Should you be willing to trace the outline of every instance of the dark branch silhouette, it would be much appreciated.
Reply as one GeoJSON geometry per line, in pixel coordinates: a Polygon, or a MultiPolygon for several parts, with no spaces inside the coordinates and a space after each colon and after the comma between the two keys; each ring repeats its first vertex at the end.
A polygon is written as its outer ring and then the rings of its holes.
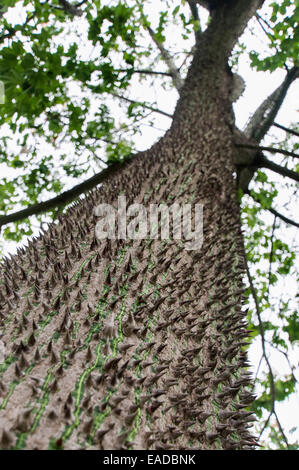
{"type": "MultiPolygon", "coordinates": [[[[271,207],[267,208],[264,208],[262,209],[267,210],[271,213],[278,218],[279,218],[285,222],[286,223],[294,226],[299,228],[299,223],[298,223],[287,217],[282,214],[275,209],[271,207]]],[[[254,201],[260,204],[261,204],[261,201],[248,190],[244,192],[246,193],[245,194],[249,195],[254,201]]]]}
{"type": "Polygon", "coordinates": [[[263,139],[272,125],[291,85],[298,77],[299,73],[299,68],[294,66],[287,74],[281,85],[269,96],[263,102],[257,109],[249,121],[243,133],[249,138],[252,138],[259,142],[263,139]]]}
{"type": "Polygon", "coordinates": [[[175,87],[178,91],[182,88],[184,82],[180,75],[179,69],[176,66],[173,59],[170,54],[164,47],[157,39],[155,34],[151,27],[147,24],[146,23],[146,28],[150,36],[155,44],[159,50],[162,58],[166,64],[169,70],[169,72],[172,78],[173,83],[175,87]]]}
{"type": "Polygon", "coordinates": [[[236,144],[237,147],[249,148],[250,149],[263,151],[267,151],[273,153],[280,153],[284,155],[289,156],[296,158],[299,158],[299,154],[282,149],[264,146],[253,145],[249,144],[236,144]]]}
{"type": "Polygon", "coordinates": [[[129,157],[123,162],[118,162],[109,166],[85,181],[49,200],[34,204],[22,210],[6,215],[0,216],[0,228],[9,223],[19,221],[33,215],[37,215],[41,213],[47,212],[53,209],[67,204],[71,202],[79,196],[103,182],[116,173],[128,163],[133,157],[129,157]]]}
{"type": "Polygon", "coordinates": [[[296,172],[285,167],[283,167],[273,162],[268,160],[266,157],[262,156],[261,155],[258,159],[258,167],[261,168],[266,168],[279,174],[285,177],[287,177],[295,181],[299,182],[299,173],[296,172]]]}
{"type": "Polygon", "coordinates": [[[290,447],[288,441],[284,433],[276,412],[275,407],[276,394],[275,387],[274,376],[271,365],[269,359],[267,355],[265,343],[265,332],[261,316],[261,309],[260,311],[258,296],[254,286],[252,276],[251,276],[246,256],[244,253],[244,257],[247,275],[249,282],[252,296],[254,300],[261,338],[261,344],[262,348],[263,356],[267,364],[269,375],[270,386],[271,406],[270,411],[267,419],[260,433],[259,438],[261,437],[265,429],[268,425],[271,417],[274,414],[277,423],[283,438],[286,444],[287,448],[290,447]]]}
{"type": "Polygon", "coordinates": [[[172,115],[164,111],[154,107],[147,105],[146,104],[139,101],[133,100],[113,92],[112,92],[108,94],[110,94],[115,97],[122,100],[132,104],[134,104],[142,106],[144,108],[156,113],[163,115],[172,119],[173,117],[172,115]]]}
{"type": "Polygon", "coordinates": [[[274,126],[283,130],[288,133],[292,134],[298,137],[299,137],[299,132],[297,132],[294,130],[286,127],[282,125],[275,122],[274,121],[273,126],[274,126]]]}
{"type": "Polygon", "coordinates": [[[136,73],[140,74],[155,75],[160,75],[165,76],[172,77],[171,73],[162,71],[157,71],[145,69],[115,69],[115,72],[121,72],[134,74],[136,73]]]}

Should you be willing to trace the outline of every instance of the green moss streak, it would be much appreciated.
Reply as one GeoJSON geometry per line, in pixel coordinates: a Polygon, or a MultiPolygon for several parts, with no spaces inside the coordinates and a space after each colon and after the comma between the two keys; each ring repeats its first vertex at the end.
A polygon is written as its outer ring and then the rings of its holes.
{"type": "Polygon", "coordinates": [[[42,388],[44,390],[44,394],[40,401],[41,403],[40,407],[35,416],[32,426],[28,432],[23,433],[19,435],[16,445],[13,450],[20,450],[25,448],[27,439],[29,434],[34,432],[37,427],[46,407],[49,401],[49,390],[47,390],[47,387],[50,381],[52,380],[53,376],[52,372],[53,368],[54,367],[51,367],[47,374],[45,381],[42,388]]]}
{"type": "Polygon", "coordinates": [[[0,376],[7,370],[9,366],[18,360],[17,357],[16,357],[11,354],[11,355],[8,356],[3,363],[3,364],[0,365],[0,376]]]}
{"type": "Polygon", "coordinates": [[[77,383],[75,390],[75,409],[74,416],[75,418],[73,423],[69,426],[66,429],[62,435],[63,442],[70,438],[75,428],[79,426],[80,422],[79,416],[81,412],[80,403],[83,395],[84,389],[84,383],[90,373],[95,369],[101,365],[101,351],[103,344],[103,340],[96,346],[96,358],[94,364],[84,371],[81,375],[77,383]]]}
{"type": "Polygon", "coordinates": [[[33,364],[26,369],[24,375],[20,380],[14,381],[10,384],[9,389],[9,391],[7,395],[0,406],[0,410],[5,409],[9,400],[13,393],[15,389],[25,378],[31,371],[33,368],[35,364],[33,364]]]}

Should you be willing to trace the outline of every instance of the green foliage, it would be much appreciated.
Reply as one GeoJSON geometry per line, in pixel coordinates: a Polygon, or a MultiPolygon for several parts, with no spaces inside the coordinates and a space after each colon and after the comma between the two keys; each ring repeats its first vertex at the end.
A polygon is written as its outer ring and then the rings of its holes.
{"type": "Polygon", "coordinates": [[[294,313],[289,316],[286,320],[287,322],[287,326],[284,326],[282,329],[288,334],[289,340],[292,344],[299,341],[299,319],[298,312],[294,311],[294,313]]]}
{"type": "MultiPolygon", "coordinates": [[[[261,382],[265,389],[265,390],[254,403],[252,406],[255,412],[259,418],[261,418],[265,409],[270,411],[272,406],[272,397],[270,391],[269,385],[270,381],[270,376],[268,375],[265,380],[261,382]]],[[[274,382],[275,390],[275,401],[279,402],[284,400],[293,393],[295,389],[296,381],[293,376],[288,376],[284,380],[280,379],[274,382]]]]}
{"type": "MultiPolygon", "coordinates": [[[[86,47],[92,49],[92,44],[101,50],[91,60],[84,58],[80,43],[83,32],[79,31],[82,24],[75,20],[56,3],[32,1],[4,2],[3,7],[9,14],[14,5],[23,11],[24,23],[16,24],[12,16],[2,17],[0,33],[1,54],[0,61],[0,79],[5,85],[5,103],[1,105],[0,124],[2,128],[0,147],[0,163],[5,167],[17,170],[14,178],[4,178],[1,183],[0,212],[5,214],[21,205],[30,205],[61,191],[68,177],[75,178],[98,171],[105,160],[112,161],[125,158],[132,150],[132,141],[125,136],[123,127],[118,128],[106,104],[102,103],[104,93],[128,86],[135,60],[140,53],[136,48],[136,35],[139,25],[133,11],[122,2],[117,2],[112,6],[102,7],[99,2],[89,2],[84,6],[85,28],[87,28],[86,47]],[[117,72],[109,54],[118,51],[124,65],[129,73],[117,72]],[[103,142],[101,159],[96,155],[102,138],[103,142]],[[94,104],[94,96],[99,96],[98,105],[94,104]],[[115,138],[121,130],[121,139],[115,138]]],[[[23,229],[18,232],[17,226],[4,228],[3,235],[6,239],[20,240],[21,234],[28,235],[33,232],[23,229]]]]}
{"type": "MultiPolygon", "coordinates": [[[[255,175],[253,187],[251,194],[258,203],[246,197],[242,199],[242,217],[245,230],[246,250],[250,270],[254,277],[254,283],[260,311],[261,325],[256,315],[255,306],[250,303],[249,318],[252,340],[259,343],[262,325],[267,353],[270,359],[274,351],[288,360],[288,356],[298,344],[299,334],[299,322],[297,311],[292,308],[294,304],[291,293],[282,290],[281,286],[285,277],[296,277],[295,252],[285,234],[285,228],[281,226],[279,219],[272,217],[265,217],[269,208],[277,206],[276,201],[279,195],[279,185],[274,185],[266,173],[260,170],[255,175]],[[276,295],[276,285],[279,296],[276,295]]],[[[260,430],[263,426],[263,417],[265,420],[265,411],[269,414],[272,408],[273,397],[270,374],[264,372],[257,377],[256,381],[261,391],[253,405],[253,409],[261,421],[260,430]]],[[[295,393],[296,381],[290,362],[291,375],[287,376],[276,373],[274,377],[274,393],[275,403],[286,401],[291,395],[295,393]]],[[[285,448],[280,432],[271,424],[269,435],[269,448],[285,448]]],[[[289,139],[285,139],[278,147],[290,149],[289,139]]],[[[299,448],[295,445],[287,448],[299,448]]]]}
{"type": "Polygon", "coordinates": [[[255,51],[250,52],[251,64],[259,70],[268,70],[272,72],[278,68],[282,68],[286,66],[298,65],[299,49],[299,5],[297,1],[287,0],[280,2],[275,2],[271,3],[272,12],[268,20],[261,19],[259,20],[266,31],[269,41],[269,54],[266,53],[262,59],[259,54],[255,51]]]}

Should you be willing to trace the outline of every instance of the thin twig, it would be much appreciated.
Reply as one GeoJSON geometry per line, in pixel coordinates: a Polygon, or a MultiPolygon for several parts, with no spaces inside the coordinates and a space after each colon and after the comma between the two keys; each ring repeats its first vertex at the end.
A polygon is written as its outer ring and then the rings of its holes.
{"type": "Polygon", "coordinates": [[[262,362],[264,358],[263,354],[262,354],[260,359],[259,362],[255,375],[254,381],[254,385],[256,381],[258,376],[259,370],[261,366],[262,362]]]}
{"type": "Polygon", "coordinates": [[[277,164],[269,160],[263,156],[260,156],[257,161],[258,168],[267,168],[274,172],[279,174],[285,177],[287,177],[295,181],[299,182],[299,173],[277,164]]]}
{"type": "Polygon", "coordinates": [[[293,380],[297,383],[298,382],[296,376],[295,378],[294,372],[293,372],[295,368],[291,363],[286,352],[275,346],[273,346],[273,343],[267,340],[266,341],[269,345],[271,347],[284,356],[287,362],[290,369],[293,380]]]}
{"type": "Polygon", "coordinates": [[[274,409],[274,415],[276,419],[277,424],[282,435],[284,440],[287,447],[288,449],[289,447],[289,443],[285,434],[282,427],[277,415],[277,413],[274,409]]]}
{"type": "MultiPolygon", "coordinates": [[[[14,28],[9,28],[7,33],[0,36],[0,43],[1,43],[6,39],[10,39],[17,33],[18,29],[14,28]]],[[[32,14],[27,16],[26,20],[23,24],[22,27],[24,28],[31,20],[35,18],[36,14],[35,10],[32,14]]]]}
{"type": "Polygon", "coordinates": [[[137,1],[143,21],[143,26],[148,32],[152,40],[159,50],[162,58],[167,66],[172,78],[173,83],[178,92],[182,87],[184,83],[183,79],[181,77],[179,70],[176,66],[174,61],[172,57],[165,47],[157,40],[155,32],[152,29],[146,17],[143,12],[143,6],[141,2],[137,1]]]}
{"type": "MultiPolygon", "coordinates": [[[[276,210],[274,208],[270,207],[271,208],[263,208],[263,210],[267,210],[277,217],[284,221],[286,223],[294,226],[299,228],[299,223],[296,222],[280,213],[276,210]]],[[[260,205],[261,203],[261,201],[257,198],[252,195],[250,191],[247,191],[246,194],[250,196],[254,201],[259,203],[260,205]]]]}
{"type": "Polygon", "coordinates": [[[298,137],[299,137],[299,132],[297,132],[294,130],[286,127],[282,125],[275,122],[274,121],[273,126],[274,126],[283,130],[288,133],[292,134],[298,137]]]}
{"type": "MultiPolygon", "coordinates": [[[[273,31],[273,29],[269,23],[256,12],[256,14],[255,15],[258,22],[263,31],[267,36],[271,40],[272,40],[271,33],[266,30],[263,25],[262,22],[268,27],[270,31],[273,31]]],[[[279,50],[273,41],[272,43],[274,46],[277,53],[279,54],[279,50]]],[[[287,72],[289,70],[286,64],[284,62],[284,66],[287,72]]]]}
{"type": "Polygon", "coordinates": [[[135,73],[141,74],[156,75],[160,75],[165,76],[172,77],[171,73],[167,72],[150,70],[146,69],[115,69],[115,72],[120,72],[136,74],[135,73]]]}
{"type": "Polygon", "coordinates": [[[275,404],[276,394],[275,389],[274,376],[270,362],[266,353],[265,340],[265,334],[262,321],[258,298],[253,282],[250,272],[247,260],[245,253],[244,254],[246,269],[247,274],[250,286],[256,309],[256,313],[258,318],[259,328],[261,336],[261,342],[263,354],[268,367],[270,383],[271,409],[267,419],[259,435],[259,440],[268,425],[271,417],[274,414],[277,423],[279,428],[288,449],[289,444],[281,425],[276,412],[275,408],[275,404]]]}
{"type": "Polygon", "coordinates": [[[182,88],[184,82],[180,75],[180,73],[173,60],[171,56],[167,50],[164,47],[156,38],[155,34],[151,27],[147,24],[146,23],[146,28],[149,33],[149,34],[153,41],[155,43],[161,54],[161,56],[168,67],[170,73],[172,77],[173,83],[175,87],[178,91],[182,88]]]}
{"type": "Polygon", "coordinates": [[[259,325],[259,329],[261,336],[261,341],[263,356],[264,357],[268,367],[270,382],[271,409],[268,417],[260,433],[259,437],[260,439],[262,435],[269,422],[270,419],[275,410],[275,389],[274,378],[272,368],[266,353],[265,340],[265,334],[263,325],[261,317],[261,312],[260,310],[258,297],[256,292],[250,272],[247,260],[245,254],[244,254],[246,269],[247,274],[251,290],[251,293],[253,297],[254,301],[259,325]]]}
{"type": "Polygon", "coordinates": [[[113,92],[110,92],[111,95],[129,103],[139,105],[145,108],[146,109],[148,109],[153,112],[163,115],[172,119],[173,117],[172,115],[159,109],[145,104],[139,101],[133,100],[113,92]]]}
{"type": "Polygon", "coordinates": [[[274,215],[282,220],[286,223],[294,226],[299,228],[299,223],[296,222],[290,219],[275,210],[276,209],[271,208],[266,209],[268,210],[274,215]]]}
{"type": "Polygon", "coordinates": [[[271,239],[270,238],[271,247],[269,260],[269,264],[268,281],[268,290],[267,295],[268,293],[268,300],[269,298],[270,289],[271,279],[271,273],[273,257],[273,250],[274,246],[273,242],[274,234],[276,226],[276,217],[278,216],[274,216],[274,219],[272,228],[271,239]]]}
{"type": "Polygon", "coordinates": [[[250,144],[236,144],[236,147],[240,147],[247,148],[260,151],[265,151],[273,153],[280,153],[284,155],[289,156],[296,158],[299,158],[299,154],[282,149],[275,148],[266,146],[261,146],[250,144]]]}
{"type": "Polygon", "coordinates": [[[100,171],[90,178],[68,190],[49,200],[34,204],[22,210],[6,215],[0,216],[0,228],[9,223],[22,220],[32,215],[43,213],[62,206],[72,201],[82,194],[88,191],[117,173],[128,164],[129,161],[135,157],[133,156],[127,158],[125,162],[117,162],[100,171]]]}

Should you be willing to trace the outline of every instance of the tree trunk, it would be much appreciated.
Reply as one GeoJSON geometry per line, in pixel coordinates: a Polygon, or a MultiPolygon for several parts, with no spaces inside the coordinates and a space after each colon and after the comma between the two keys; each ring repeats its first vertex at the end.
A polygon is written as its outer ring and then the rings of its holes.
{"type": "Polygon", "coordinates": [[[138,155],[117,175],[70,208],[57,224],[5,262],[2,268],[1,318],[6,359],[0,366],[0,394],[1,448],[34,449],[60,448],[67,449],[237,449],[252,448],[255,442],[248,429],[253,418],[247,408],[254,396],[246,388],[250,381],[246,359],[246,315],[242,308],[244,255],[233,163],[234,149],[229,98],[230,74],[226,65],[226,52],[214,53],[218,45],[206,34],[198,51],[213,48],[214,56],[207,50],[204,58],[196,53],[176,109],[172,126],[163,138],[148,151],[138,155]],[[96,240],[94,207],[101,203],[116,204],[119,194],[125,194],[128,205],[134,202],[144,204],[203,203],[203,244],[200,250],[186,251],[180,240],[96,240]]]}

